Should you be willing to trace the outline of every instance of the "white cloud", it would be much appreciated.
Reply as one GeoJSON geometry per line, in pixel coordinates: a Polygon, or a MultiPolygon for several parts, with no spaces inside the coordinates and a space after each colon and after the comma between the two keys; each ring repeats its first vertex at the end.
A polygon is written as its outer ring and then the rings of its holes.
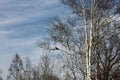
{"type": "Polygon", "coordinates": [[[0,35],[7,35],[13,32],[11,31],[0,30],[0,35]]]}
{"type": "Polygon", "coordinates": [[[46,0],[25,0],[21,1],[21,0],[20,1],[12,0],[4,0],[6,1],[1,1],[0,4],[0,8],[1,6],[0,11],[1,11],[0,13],[0,17],[4,17],[2,18],[0,18],[0,27],[10,26],[14,24],[18,24],[25,23],[26,21],[28,22],[35,19],[35,18],[39,18],[41,19],[53,17],[53,14],[54,16],[58,14],[59,13],[55,13],[58,12],[63,9],[64,9],[64,8],[60,6],[59,7],[55,7],[59,5],[58,4],[59,0],[50,0],[52,1],[46,0]]]}
{"type": "Polygon", "coordinates": [[[16,18],[14,18],[2,20],[0,20],[0,25],[2,26],[6,26],[12,24],[18,23],[19,22],[24,21],[24,19],[20,17],[16,18]]]}

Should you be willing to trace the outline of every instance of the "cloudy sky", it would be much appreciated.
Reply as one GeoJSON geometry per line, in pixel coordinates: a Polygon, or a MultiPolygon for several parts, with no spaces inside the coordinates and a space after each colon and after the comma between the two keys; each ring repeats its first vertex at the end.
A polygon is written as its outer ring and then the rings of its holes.
{"type": "Polygon", "coordinates": [[[40,50],[36,43],[38,41],[44,38],[42,37],[46,35],[45,30],[47,26],[48,22],[47,22],[49,18],[51,18],[57,15],[63,17],[69,14],[69,12],[66,8],[66,7],[62,5],[59,1],[60,0],[0,0],[0,70],[4,71],[3,72],[3,77],[5,77],[9,66],[11,62],[11,60],[17,51],[19,53],[22,58],[23,56],[23,58],[28,56],[29,57],[33,60],[37,60],[38,57],[39,59],[40,51],[40,50]]]}

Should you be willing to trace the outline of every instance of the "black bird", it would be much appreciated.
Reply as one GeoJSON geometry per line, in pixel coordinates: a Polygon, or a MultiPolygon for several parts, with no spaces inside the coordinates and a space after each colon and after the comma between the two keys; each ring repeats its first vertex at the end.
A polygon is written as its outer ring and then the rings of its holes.
{"type": "Polygon", "coordinates": [[[55,47],[55,50],[59,50],[59,48],[57,47],[55,47]]]}

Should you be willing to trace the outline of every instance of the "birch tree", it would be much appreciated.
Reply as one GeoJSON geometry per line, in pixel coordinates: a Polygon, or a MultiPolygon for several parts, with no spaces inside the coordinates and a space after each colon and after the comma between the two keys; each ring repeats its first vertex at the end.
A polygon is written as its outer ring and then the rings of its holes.
{"type": "MultiPolygon", "coordinates": [[[[79,28],[77,23],[72,20],[73,19],[68,19],[67,21],[63,20],[63,21],[58,17],[54,18],[50,23],[49,27],[50,26],[47,31],[52,41],[62,45],[65,49],[65,51],[64,52],[68,54],[69,56],[68,62],[70,70],[71,70],[72,74],[73,80],[76,80],[76,72],[78,71],[78,67],[79,67],[80,72],[83,74],[84,78],[81,79],[94,80],[94,79],[99,80],[108,80],[112,78],[113,76],[109,75],[115,72],[116,74],[120,73],[115,71],[119,70],[118,66],[119,58],[119,45],[118,47],[119,41],[117,41],[120,37],[118,37],[120,32],[119,27],[119,19],[115,20],[116,16],[119,18],[120,11],[119,13],[120,5],[119,7],[120,1],[114,0],[62,0],[62,3],[69,6],[77,16],[78,17],[80,21],[79,24],[79,28]],[[84,32],[80,31],[82,29],[81,26],[81,25],[85,27],[83,27],[84,32]],[[112,39],[116,39],[117,40],[115,41],[112,39]],[[110,46],[108,47],[107,47],[109,43],[110,46]],[[79,34],[84,34],[84,36],[82,35],[79,34]],[[110,43],[111,41],[113,43],[111,44],[110,43]],[[78,62],[80,65],[78,66],[78,62]],[[106,60],[105,61],[105,62],[102,61],[106,60]],[[86,65],[86,66],[84,65],[85,63],[86,65]],[[111,45],[113,45],[114,43],[114,46],[111,45]],[[114,27],[113,25],[114,23],[114,27]],[[86,58],[86,62],[85,60],[86,58]],[[116,69],[115,67],[116,65],[116,69]]],[[[63,51],[63,50],[58,47],[56,47],[52,50],[60,50],[63,51]]],[[[50,48],[51,47],[47,47],[47,49],[51,50],[50,48]]]]}
{"type": "Polygon", "coordinates": [[[119,0],[118,2],[115,0],[62,0],[63,3],[67,5],[71,8],[72,8],[75,13],[80,17],[82,17],[84,25],[85,36],[86,50],[86,59],[87,75],[87,80],[91,80],[92,76],[91,75],[92,68],[91,70],[92,66],[90,65],[92,65],[92,61],[90,60],[92,60],[93,50],[92,46],[93,44],[93,32],[96,26],[95,27],[96,23],[96,22],[100,22],[99,24],[99,27],[103,25],[100,25],[100,24],[104,22],[103,18],[107,17],[112,18],[114,18],[110,16],[110,15],[114,16],[112,15],[116,14],[116,10],[119,15],[119,6],[118,7],[117,3],[119,4],[119,0]]]}

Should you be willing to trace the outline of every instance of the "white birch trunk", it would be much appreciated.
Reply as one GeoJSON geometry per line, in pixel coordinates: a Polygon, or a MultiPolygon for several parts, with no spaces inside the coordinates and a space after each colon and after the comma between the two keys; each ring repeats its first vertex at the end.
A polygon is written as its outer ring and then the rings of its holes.
{"type": "Polygon", "coordinates": [[[84,22],[85,34],[85,38],[86,50],[86,62],[87,74],[87,80],[89,80],[88,76],[89,72],[88,73],[89,69],[89,65],[88,67],[89,63],[88,64],[89,60],[88,57],[89,59],[89,48],[88,41],[88,37],[87,24],[86,16],[86,12],[85,8],[83,12],[84,22]]]}
{"type": "Polygon", "coordinates": [[[93,0],[91,4],[91,13],[90,26],[90,35],[89,48],[89,55],[88,60],[89,58],[88,63],[89,63],[88,68],[88,80],[91,80],[91,63],[92,49],[93,37],[93,33],[94,21],[93,23],[94,15],[94,4],[95,4],[94,0],[93,0]]]}

